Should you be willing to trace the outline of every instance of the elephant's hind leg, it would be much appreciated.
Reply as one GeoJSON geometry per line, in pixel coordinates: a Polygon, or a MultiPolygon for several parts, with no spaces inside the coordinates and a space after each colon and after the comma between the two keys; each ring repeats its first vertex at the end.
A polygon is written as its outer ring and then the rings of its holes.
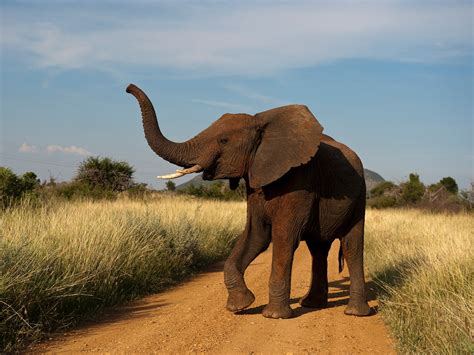
{"type": "Polygon", "coordinates": [[[327,307],[328,301],[328,294],[327,259],[329,250],[331,246],[331,242],[324,241],[318,242],[311,240],[307,240],[306,242],[312,256],[312,276],[310,288],[307,294],[300,299],[300,304],[305,307],[316,308],[323,308],[327,307]]]}
{"type": "Polygon", "coordinates": [[[362,212],[362,217],[353,225],[348,233],[341,239],[343,254],[348,266],[350,277],[350,299],[344,313],[348,315],[362,316],[366,316],[370,314],[370,308],[367,303],[366,296],[363,262],[364,236],[364,215],[362,212]]]}
{"type": "Polygon", "coordinates": [[[252,223],[250,219],[245,230],[239,238],[225,264],[224,271],[224,279],[228,292],[228,298],[226,307],[229,311],[236,312],[244,309],[251,305],[254,301],[255,297],[251,291],[246,286],[243,275],[249,264],[262,252],[268,248],[271,239],[269,227],[264,226],[259,223],[252,223]]]}

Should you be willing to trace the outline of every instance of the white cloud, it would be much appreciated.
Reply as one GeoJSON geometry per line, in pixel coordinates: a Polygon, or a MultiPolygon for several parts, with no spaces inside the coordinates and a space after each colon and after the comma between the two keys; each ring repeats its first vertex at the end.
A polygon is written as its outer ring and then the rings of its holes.
{"type": "Polygon", "coordinates": [[[19,148],[19,153],[39,153],[43,152],[52,153],[60,152],[60,153],[76,155],[85,156],[94,155],[84,148],[72,145],[71,146],[49,145],[45,148],[41,148],[41,149],[34,145],[30,145],[24,142],[19,148]]]}
{"type": "Polygon", "coordinates": [[[77,155],[84,156],[92,155],[92,153],[88,151],[84,148],[75,146],[73,145],[68,147],[64,147],[59,145],[48,145],[45,150],[49,153],[61,152],[61,153],[77,155]]]}
{"type": "Polygon", "coordinates": [[[19,148],[19,152],[22,153],[38,153],[39,151],[39,150],[36,146],[27,144],[28,143],[23,143],[19,148]]]}
{"type": "Polygon", "coordinates": [[[415,2],[395,1],[361,2],[357,1],[319,2],[289,2],[225,3],[213,2],[167,5],[175,8],[171,18],[156,15],[156,3],[141,3],[152,15],[144,15],[138,20],[129,16],[127,11],[101,16],[94,8],[94,16],[77,16],[76,12],[66,12],[56,17],[64,20],[38,22],[34,17],[14,18],[4,16],[2,43],[9,49],[14,49],[27,55],[33,65],[42,68],[73,69],[81,68],[113,70],[124,66],[166,68],[199,73],[203,75],[224,74],[262,74],[299,67],[303,67],[346,58],[366,58],[405,61],[442,62],[469,55],[472,49],[471,26],[472,6],[471,2],[415,2]],[[78,17],[85,21],[84,25],[71,25],[78,17]]]}

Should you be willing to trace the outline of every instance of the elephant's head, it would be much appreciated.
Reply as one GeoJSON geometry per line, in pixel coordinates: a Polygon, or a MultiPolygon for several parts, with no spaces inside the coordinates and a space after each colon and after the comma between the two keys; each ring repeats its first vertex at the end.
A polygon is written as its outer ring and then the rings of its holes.
{"type": "Polygon", "coordinates": [[[306,106],[292,105],[281,107],[253,115],[243,114],[225,114],[203,131],[193,138],[183,143],[177,143],[167,140],[160,131],[153,105],[143,91],[131,83],[126,90],[137,98],[141,109],[144,131],[148,144],[155,153],[166,160],[183,168],[175,173],[161,177],[167,179],[182,176],[189,173],[202,172],[204,180],[229,179],[231,188],[237,188],[240,178],[247,178],[252,188],[258,188],[269,184],[281,177],[292,168],[308,162],[317,152],[322,134],[322,127],[306,106]]]}

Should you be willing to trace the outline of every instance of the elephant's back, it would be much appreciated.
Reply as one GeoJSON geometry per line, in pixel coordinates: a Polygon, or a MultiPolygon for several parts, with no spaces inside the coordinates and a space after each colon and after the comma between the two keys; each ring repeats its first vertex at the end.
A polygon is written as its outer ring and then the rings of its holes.
{"type": "Polygon", "coordinates": [[[320,192],[322,197],[338,200],[348,200],[355,201],[363,193],[365,199],[365,183],[362,162],[354,151],[345,145],[329,137],[323,137],[315,161],[318,182],[320,186],[320,192]]]}
{"type": "Polygon", "coordinates": [[[345,145],[329,137],[325,140],[324,136],[314,162],[317,174],[317,185],[319,185],[319,208],[320,234],[323,239],[327,238],[331,238],[339,235],[354,218],[353,213],[354,209],[361,201],[365,203],[365,184],[362,164],[355,152],[345,145]]]}
{"type": "Polygon", "coordinates": [[[350,148],[344,144],[335,140],[331,136],[323,135],[320,146],[320,150],[326,150],[325,154],[332,160],[334,165],[335,164],[341,168],[345,168],[352,169],[363,179],[363,165],[360,159],[356,153],[350,148]]]}

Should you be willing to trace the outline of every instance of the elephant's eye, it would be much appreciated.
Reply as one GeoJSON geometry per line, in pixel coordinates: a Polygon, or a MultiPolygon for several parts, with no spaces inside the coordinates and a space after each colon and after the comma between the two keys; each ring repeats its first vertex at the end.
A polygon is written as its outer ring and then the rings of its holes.
{"type": "Polygon", "coordinates": [[[224,137],[222,138],[220,138],[219,141],[220,144],[224,144],[228,143],[228,138],[224,137]]]}

